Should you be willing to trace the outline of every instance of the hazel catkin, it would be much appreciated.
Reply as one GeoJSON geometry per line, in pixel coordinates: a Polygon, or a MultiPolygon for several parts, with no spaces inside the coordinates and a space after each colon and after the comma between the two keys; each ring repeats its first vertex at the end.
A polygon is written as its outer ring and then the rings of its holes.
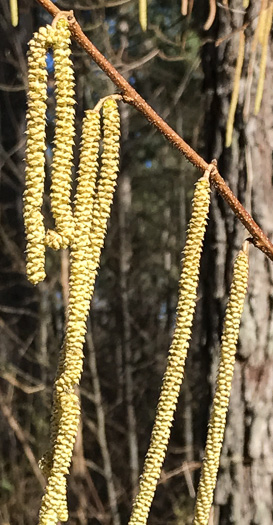
{"type": "MultiPolygon", "coordinates": [[[[119,162],[119,149],[120,121],[117,102],[109,97],[103,105],[103,125],[104,129],[103,142],[103,150],[101,161],[100,177],[96,194],[93,204],[91,224],[91,232],[83,219],[85,215],[88,222],[88,206],[83,213],[82,226],[79,217],[73,243],[71,247],[71,261],[70,292],[68,318],[65,341],[64,371],[56,383],[57,388],[62,389],[78,383],[81,375],[83,354],[82,349],[86,331],[86,321],[93,293],[95,279],[100,259],[100,254],[102,249],[115,188],[116,184],[119,162]],[[82,227],[88,235],[87,239],[81,229],[82,227]]],[[[79,197],[75,207],[80,207],[79,197]]]]}
{"type": "Polygon", "coordinates": [[[70,48],[71,43],[68,23],[65,18],[61,18],[58,22],[54,31],[53,46],[54,72],[56,98],[55,121],[55,128],[53,158],[51,169],[51,208],[55,223],[55,232],[48,231],[46,237],[46,244],[55,249],[62,248],[66,248],[70,243],[73,237],[74,227],[74,222],[71,201],[71,193],[73,152],[74,138],[75,133],[74,124],[75,112],[74,107],[75,103],[74,96],[74,75],[73,66],[70,56],[71,51],[70,48]]]}
{"type": "Polygon", "coordinates": [[[75,209],[75,217],[76,225],[71,250],[70,294],[65,338],[61,354],[54,390],[51,436],[52,451],[42,460],[42,467],[48,474],[48,481],[41,508],[39,525],[55,525],[58,519],[63,519],[67,517],[65,478],[70,465],[80,414],[80,410],[76,400],[74,388],[79,383],[82,371],[83,361],[83,346],[85,338],[87,317],[94,288],[94,284],[105,234],[116,182],[119,160],[119,133],[120,121],[116,101],[107,98],[103,106],[104,135],[103,139],[104,147],[102,157],[100,179],[95,197],[92,197],[92,190],[95,186],[100,128],[100,121],[99,116],[95,111],[88,113],[83,130],[83,136],[79,176],[75,209]]]}
{"type": "Polygon", "coordinates": [[[184,372],[184,367],[191,334],[191,330],[197,295],[200,261],[209,207],[210,195],[210,186],[208,177],[204,176],[197,182],[194,194],[192,216],[190,221],[184,253],[183,266],[181,276],[175,329],[171,346],[169,350],[167,366],[162,385],[149,447],[145,460],[143,471],[140,481],[139,491],[133,504],[133,510],[130,518],[129,525],[136,525],[146,524],[150,508],[165,457],[170,435],[173,418],[177,403],[184,372]]]}
{"type": "Polygon", "coordinates": [[[40,28],[29,43],[28,60],[28,86],[27,131],[25,183],[26,188],[24,192],[24,220],[27,243],[27,261],[26,268],[28,279],[34,284],[36,284],[45,278],[44,262],[45,262],[45,231],[43,217],[41,210],[43,198],[45,173],[44,164],[45,163],[44,154],[46,148],[45,135],[47,84],[46,55],[47,49],[52,42],[53,30],[51,26],[48,26],[40,28]]]}
{"type": "Polygon", "coordinates": [[[225,318],[221,346],[221,355],[220,362],[216,384],[216,389],[209,423],[205,453],[198,490],[195,512],[194,525],[206,525],[209,523],[210,511],[213,499],[220,459],[230,395],[235,361],[236,346],[239,334],[239,329],[247,287],[248,277],[248,255],[247,248],[240,251],[235,261],[233,277],[225,318]]]}
{"type": "MultiPolygon", "coordinates": [[[[94,194],[98,168],[99,145],[101,132],[100,125],[100,113],[94,110],[87,110],[83,121],[81,146],[78,179],[75,201],[74,215],[75,225],[75,233],[71,251],[72,264],[70,275],[70,323],[71,321],[71,302],[74,297],[73,308],[77,308],[77,304],[77,300],[75,292],[80,286],[87,288],[86,283],[88,280],[87,261],[87,257],[90,257],[90,234],[91,220],[93,208],[94,194]]],[[[56,384],[61,392],[60,377],[64,371],[65,349],[65,344],[64,344],[60,355],[53,396],[53,405],[51,421],[51,434],[50,438],[52,452],[58,431],[60,414],[56,384]]],[[[48,452],[41,461],[41,468],[45,474],[50,471],[52,460],[52,453],[48,452]]],[[[85,311],[88,312],[89,302],[88,291],[86,291],[85,311]]],[[[83,312],[83,306],[78,307],[83,312]]],[[[81,295],[80,293],[78,300],[80,300],[81,295]]],[[[85,318],[83,315],[83,324],[85,318]]]]}
{"type": "Polygon", "coordinates": [[[148,10],[147,5],[147,0],[139,0],[139,19],[140,25],[143,31],[146,31],[147,29],[148,16],[147,11],[148,10]]]}

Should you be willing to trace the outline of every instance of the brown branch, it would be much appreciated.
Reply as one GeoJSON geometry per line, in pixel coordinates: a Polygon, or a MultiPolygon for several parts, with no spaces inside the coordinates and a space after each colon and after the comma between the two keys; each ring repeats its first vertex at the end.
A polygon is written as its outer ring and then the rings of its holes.
{"type": "MultiPolygon", "coordinates": [[[[124,101],[130,104],[143,114],[168,140],[173,145],[196,167],[203,172],[208,168],[208,163],[200,156],[165,122],[108,61],[98,50],[86,36],[77,22],[71,10],[71,14],[67,16],[73,38],[91,57],[121,91],[123,96],[124,101]]],[[[253,244],[269,257],[273,261],[273,245],[261,229],[238,200],[220,175],[216,166],[211,175],[211,179],[212,183],[218,192],[225,200],[253,238],[253,244]]],[[[35,0],[54,17],[60,12],[60,9],[49,0],[35,0]]]]}

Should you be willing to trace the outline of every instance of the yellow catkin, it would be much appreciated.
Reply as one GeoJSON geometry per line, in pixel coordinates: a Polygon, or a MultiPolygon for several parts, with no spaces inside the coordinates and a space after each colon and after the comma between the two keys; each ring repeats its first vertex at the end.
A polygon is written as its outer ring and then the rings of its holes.
{"type": "Polygon", "coordinates": [[[235,359],[236,347],[238,339],[240,322],[247,288],[248,274],[248,255],[245,250],[241,250],[236,258],[233,277],[228,304],[227,306],[221,345],[221,356],[217,379],[217,384],[209,423],[206,447],[197,497],[195,512],[194,525],[208,525],[210,513],[215,488],[220,459],[230,395],[235,359]]]}
{"type": "Polygon", "coordinates": [[[234,78],[233,92],[232,93],[227,122],[226,133],[226,146],[227,148],[231,146],[234,123],[235,114],[239,96],[239,90],[241,74],[244,60],[245,44],[245,38],[244,31],[240,31],[239,46],[237,59],[234,78]]]}
{"type": "Polygon", "coordinates": [[[80,158],[78,180],[76,195],[75,199],[74,216],[76,227],[86,228],[90,224],[92,213],[94,197],[94,191],[96,182],[98,167],[98,160],[100,136],[100,113],[94,110],[88,110],[85,114],[85,118],[83,122],[82,137],[82,144],[80,158]]]}
{"type": "Polygon", "coordinates": [[[249,6],[249,0],[243,0],[243,8],[247,9],[249,6]]]}
{"type": "Polygon", "coordinates": [[[83,133],[93,134],[91,151],[93,156],[93,174],[88,173],[90,167],[85,164],[88,158],[87,144],[83,142],[81,159],[80,178],[77,191],[75,216],[77,223],[71,248],[71,268],[69,305],[65,339],[59,365],[59,370],[55,385],[55,389],[52,422],[53,454],[48,454],[43,463],[49,475],[45,494],[42,502],[39,525],[55,525],[58,519],[67,519],[66,494],[66,477],[70,464],[79,421],[80,411],[73,388],[79,384],[83,363],[83,347],[86,330],[86,322],[94,289],[94,284],[111,208],[117,177],[119,161],[119,149],[120,121],[117,103],[111,99],[107,99],[103,105],[104,147],[101,162],[100,179],[92,209],[92,200],[89,195],[85,204],[85,192],[94,188],[97,165],[99,119],[95,112],[88,114],[83,133]],[[91,118],[95,124],[92,131],[87,121],[91,118]]]}
{"type": "MultiPolygon", "coordinates": [[[[99,112],[92,110],[87,110],[83,121],[82,136],[82,143],[81,147],[77,188],[75,200],[74,216],[76,237],[72,248],[73,266],[70,278],[70,288],[74,286],[75,282],[75,276],[79,276],[75,269],[75,264],[81,264],[86,275],[85,279],[88,279],[86,267],[87,261],[87,254],[90,259],[90,232],[94,198],[94,193],[97,175],[98,167],[99,144],[101,131],[100,126],[100,116],[99,112]]],[[[59,425],[60,413],[55,391],[53,395],[53,410],[51,424],[51,453],[47,452],[42,459],[39,466],[48,477],[52,464],[52,453],[59,425]]],[[[64,362],[64,347],[60,356],[56,378],[57,382],[63,372],[64,362]]]]}
{"type": "Polygon", "coordinates": [[[75,111],[74,107],[75,103],[74,98],[74,75],[73,66],[70,56],[71,51],[70,48],[71,42],[70,37],[70,33],[67,20],[63,18],[58,21],[54,32],[53,49],[56,102],[55,132],[54,141],[53,158],[51,170],[51,208],[56,226],[54,234],[51,230],[47,233],[46,240],[46,244],[55,249],[68,247],[73,237],[74,223],[71,202],[71,174],[73,158],[73,150],[75,130],[74,125],[75,111]]]}
{"type": "Polygon", "coordinates": [[[245,122],[247,122],[249,117],[251,98],[251,90],[253,78],[254,68],[256,60],[256,54],[259,38],[261,19],[261,15],[264,8],[265,0],[262,0],[261,9],[257,26],[254,33],[251,44],[250,54],[248,66],[248,70],[246,83],[245,90],[245,99],[243,111],[243,117],[245,122]]]}
{"type": "Polygon", "coordinates": [[[10,0],[10,4],[11,22],[14,27],[16,27],[18,24],[18,1],[16,0],[10,0]]]}
{"type": "Polygon", "coordinates": [[[184,253],[184,258],[181,276],[177,312],[176,325],[171,346],[169,352],[167,366],[162,386],[149,448],[146,456],[138,494],[135,499],[129,525],[146,524],[150,508],[165,457],[175,410],[177,403],[184,372],[184,366],[191,335],[191,330],[197,295],[200,261],[209,207],[210,195],[210,185],[207,177],[203,177],[197,182],[194,194],[192,216],[190,221],[184,253]]]}
{"type": "Polygon", "coordinates": [[[181,0],[181,13],[184,17],[185,16],[188,14],[188,0],[181,0]]]}
{"type": "Polygon", "coordinates": [[[258,114],[260,108],[263,95],[266,67],[267,60],[268,44],[271,27],[272,23],[273,13],[273,3],[271,3],[269,7],[266,11],[266,18],[264,26],[264,30],[262,46],[262,51],[260,64],[259,79],[258,84],[255,101],[255,114],[258,114]]]}
{"type": "Polygon", "coordinates": [[[266,21],[268,16],[268,0],[262,0],[261,2],[261,6],[259,16],[258,25],[259,31],[258,40],[259,38],[259,43],[263,45],[264,42],[265,32],[266,21]]]}
{"type": "Polygon", "coordinates": [[[146,31],[147,29],[148,16],[147,11],[147,0],[139,0],[139,19],[140,25],[143,31],[146,31]]]}
{"type": "Polygon", "coordinates": [[[45,173],[44,164],[45,163],[44,154],[46,148],[45,139],[46,106],[47,90],[46,53],[48,47],[52,42],[53,31],[50,25],[46,27],[41,27],[38,33],[35,33],[29,44],[28,61],[28,98],[27,121],[26,170],[26,178],[25,182],[26,188],[24,194],[24,220],[27,243],[27,267],[26,267],[28,279],[34,284],[36,284],[45,278],[44,264],[45,260],[45,244],[44,246],[45,232],[43,217],[41,211],[43,198],[45,173]]]}
{"type": "Polygon", "coordinates": [[[207,31],[210,29],[215,19],[216,15],[216,0],[209,0],[209,4],[210,8],[208,17],[203,27],[204,30],[207,31]]]}
{"type": "Polygon", "coordinates": [[[68,521],[68,514],[66,500],[66,477],[69,472],[73,448],[75,442],[80,416],[80,409],[78,397],[73,390],[62,391],[59,398],[60,408],[60,416],[58,433],[56,437],[56,441],[54,447],[54,455],[51,469],[47,484],[45,495],[43,496],[39,518],[39,525],[55,525],[59,520],[64,521],[68,521]]]}

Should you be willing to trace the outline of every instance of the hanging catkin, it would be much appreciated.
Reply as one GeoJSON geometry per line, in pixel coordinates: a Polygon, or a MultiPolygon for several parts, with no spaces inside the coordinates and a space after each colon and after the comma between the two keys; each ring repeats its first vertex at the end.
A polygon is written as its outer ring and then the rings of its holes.
{"type": "Polygon", "coordinates": [[[24,194],[24,220],[27,243],[27,263],[26,268],[28,279],[34,284],[36,284],[45,278],[44,264],[45,260],[45,231],[42,213],[41,211],[43,198],[45,173],[44,164],[45,163],[44,154],[46,148],[45,139],[46,106],[47,90],[46,53],[48,47],[52,42],[53,30],[51,26],[41,27],[38,33],[35,33],[29,44],[28,61],[28,85],[27,134],[26,157],[26,175],[25,182],[26,188],[24,194]]]}
{"type": "MultiPolygon", "coordinates": [[[[92,110],[87,110],[83,121],[82,138],[79,167],[78,180],[74,211],[76,246],[74,242],[72,248],[73,266],[70,278],[70,290],[75,284],[75,279],[83,272],[84,279],[88,280],[87,258],[91,258],[90,247],[90,231],[94,200],[94,193],[97,175],[100,136],[101,132],[100,127],[100,116],[99,112],[92,110]]],[[[44,455],[40,463],[40,467],[48,477],[52,464],[52,454],[58,430],[60,417],[61,413],[59,409],[56,388],[55,386],[53,397],[53,407],[51,423],[51,451],[44,455]]],[[[65,346],[61,351],[56,378],[57,383],[64,370],[64,366],[65,346]]],[[[86,292],[88,301],[88,292],[86,292]]]]}
{"type": "Polygon", "coordinates": [[[175,410],[177,403],[184,372],[184,366],[190,339],[193,317],[196,303],[200,261],[209,207],[210,195],[210,186],[207,172],[197,183],[194,194],[192,216],[190,221],[184,253],[184,259],[180,282],[179,299],[178,298],[176,325],[171,346],[169,352],[167,366],[163,381],[149,448],[146,456],[138,494],[134,502],[129,525],[146,524],[150,508],[165,457],[175,410]]]}
{"type": "Polygon", "coordinates": [[[94,289],[94,284],[105,235],[116,183],[119,161],[119,148],[120,122],[117,104],[113,99],[107,99],[103,105],[104,147],[101,163],[100,179],[94,202],[89,193],[94,188],[96,176],[99,132],[99,116],[95,111],[88,114],[84,126],[80,169],[75,211],[76,226],[71,247],[71,268],[68,316],[65,339],[61,356],[55,387],[51,434],[52,452],[47,455],[43,463],[44,469],[48,471],[48,481],[45,494],[42,501],[39,525],[54,525],[59,520],[67,520],[66,491],[66,475],[69,469],[80,416],[79,402],[74,390],[75,386],[79,384],[83,362],[83,347],[86,330],[86,322],[94,289]],[[91,167],[88,148],[93,160],[91,167]]]}
{"type": "Polygon", "coordinates": [[[9,2],[10,6],[11,22],[14,27],[16,27],[18,24],[18,0],[10,0],[9,2]]]}
{"type": "Polygon", "coordinates": [[[238,53],[235,71],[233,88],[229,110],[227,122],[226,133],[226,144],[225,144],[227,148],[231,146],[232,141],[232,137],[234,125],[234,121],[239,95],[239,91],[241,74],[244,60],[245,46],[245,37],[243,29],[240,33],[238,53]]]}
{"type": "Polygon", "coordinates": [[[65,18],[61,18],[57,23],[54,33],[53,47],[54,69],[56,100],[55,132],[54,141],[53,158],[51,170],[51,208],[55,222],[56,227],[54,232],[51,231],[47,232],[46,240],[46,244],[55,249],[66,248],[72,240],[74,229],[74,223],[71,202],[71,174],[73,158],[74,131],[74,124],[75,112],[74,107],[75,103],[74,98],[74,75],[73,66],[70,56],[70,47],[71,43],[68,23],[65,18]]]}
{"type": "Polygon", "coordinates": [[[216,15],[216,0],[209,0],[209,14],[207,19],[203,27],[204,30],[207,31],[210,29],[215,19],[216,15]]]}
{"type": "Polygon", "coordinates": [[[147,29],[147,21],[148,17],[147,10],[147,0],[139,0],[139,19],[140,25],[143,31],[146,31],[147,29]]]}
{"type": "Polygon", "coordinates": [[[255,101],[255,114],[258,114],[260,108],[263,95],[266,69],[267,57],[269,37],[271,29],[273,14],[273,3],[272,1],[267,10],[263,11],[266,13],[266,18],[264,24],[264,28],[262,46],[262,51],[260,64],[259,79],[258,84],[255,101]]]}
{"type": "Polygon", "coordinates": [[[205,455],[203,463],[197,497],[195,512],[194,525],[207,525],[209,522],[210,513],[216,482],[220,459],[230,395],[234,368],[236,348],[239,333],[239,329],[247,287],[248,275],[248,241],[243,250],[240,251],[235,261],[233,277],[226,313],[222,338],[220,364],[216,384],[217,384],[209,423],[205,455]]]}

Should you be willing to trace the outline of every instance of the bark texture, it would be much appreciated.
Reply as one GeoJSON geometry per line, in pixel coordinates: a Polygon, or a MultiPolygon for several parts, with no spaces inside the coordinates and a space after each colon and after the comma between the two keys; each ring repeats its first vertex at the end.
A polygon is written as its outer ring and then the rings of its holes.
{"type": "MultiPolygon", "coordinates": [[[[267,525],[272,524],[273,493],[273,355],[272,264],[257,250],[250,248],[250,275],[248,293],[242,322],[228,419],[215,498],[214,524],[267,525]]],[[[261,2],[252,0],[245,14],[240,0],[231,0],[228,9],[220,8],[210,36],[217,39],[234,32],[231,39],[227,39],[217,48],[210,42],[204,47],[203,58],[207,107],[206,124],[206,161],[217,158],[220,172],[234,192],[271,239],[273,231],[272,210],[273,195],[272,180],[272,148],[273,144],[272,99],[273,66],[271,41],[269,44],[267,69],[262,107],[257,117],[253,116],[254,102],[259,70],[258,66],[259,52],[255,62],[250,115],[247,122],[243,122],[243,106],[251,42],[257,22],[257,13],[261,2]],[[249,20],[253,20],[246,30],[246,50],[231,148],[225,148],[225,131],[240,34],[234,31],[249,20]]],[[[203,353],[210,364],[210,380],[212,393],[218,363],[221,329],[234,259],[247,233],[222,200],[214,194],[213,199],[205,260],[205,278],[202,283],[203,293],[203,329],[204,339],[203,353]]]]}

